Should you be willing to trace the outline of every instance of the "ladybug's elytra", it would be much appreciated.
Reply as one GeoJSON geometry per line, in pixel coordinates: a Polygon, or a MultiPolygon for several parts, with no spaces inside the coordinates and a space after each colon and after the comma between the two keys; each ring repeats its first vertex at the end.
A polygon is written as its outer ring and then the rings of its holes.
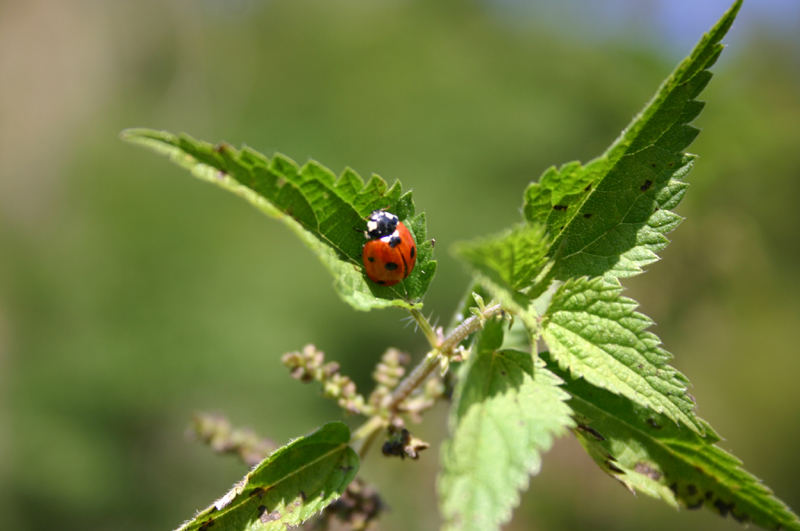
{"type": "Polygon", "coordinates": [[[397,216],[384,210],[374,210],[367,220],[367,229],[364,233],[368,241],[364,244],[362,257],[367,276],[371,280],[381,285],[390,286],[399,282],[408,277],[415,265],[416,259],[416,246],[412,234],[397,216]]]}

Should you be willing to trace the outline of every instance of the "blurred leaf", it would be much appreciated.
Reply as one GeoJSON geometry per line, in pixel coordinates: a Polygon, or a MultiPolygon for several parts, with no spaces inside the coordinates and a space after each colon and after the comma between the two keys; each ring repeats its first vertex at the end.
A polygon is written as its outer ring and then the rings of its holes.
{"type": "Polygon", "coordinates": [[[300,438],[277,450],[252,470],[224,496],[180,527],[177,531],[206,530],[213,527],[214,531],[254,530],[284,530],[302,523],[326,507],[342,494],[358,470],[359,460],[355,452],[349,447],[350,433],[346,425],[338,421],[324,425],[312,434],[300,438]]]}
{"type": "Polygon", "coordinates": [[[439,478],[439,496],[446,529],[480,530],[485,531],[496,529],[510,519],[512,510],[519,502],[519,491],[527,486],[530,474],[539,472],[540,452],[549,449],[554,436],[562,435],[564,428],[572,425],[569,408],[563,403],[567,396],[559,387],[561,381],[537,361],[535,366],[532,354],[509,350],[497,350],[502,345],[504,320],[491,320],[480,334],[475,351],[461,369],[450,425],[451,437],[444,445],[442,451],[443,468],[439,478]]]}
{"type": "Polygon", "coordinates": [[[751,522],[764,528],[800,530],[800,520],[756,478],[742,469],[740,461],[714,444],[721,439],[706,425],[705,435],[688,430],[665,417],[640,406],[626,398],[596,387],[584,380],[571,378],[552,361],[547,366],[566,381],[564,388],[572,397],[569,403],[575,414],[577,437],[601,468],[632,491],[639,491],[677,507],[679,503],[689,508],[705,506],[723,516],[729,514],[739,522],[751,522]]]}
{"type": "Polygon", "coordinates": [[[653,99],[603,155],[584,166],[577,162],[566,163],[559,169],[549,168],[537,183],[531,183],[525,193],[524,214],[528,222],[545,225],[554,240],[550,255],[558,258],[552,274],[560,280],[582,276],[604,276],[613,281],[641,273],[644,266],[658,259],[656,252],[668,244],[665,234],[676,228],[681,218],[667,209],[675,208],[687,186],[682,180],[692,166],[693,157],[683,152],[700,131],[688,124],[698,116],[705,104],[695,99],[711,79],[709,70],[723,49],[720,42],[732,23],[741,4],[738,0],[661,86],[653,99]]]}
{"type": "Polygon", "coordinates": [[[396,306],[407,308],[419,307],[435,271],[436,262],[430,260],[433,246],[427,239],[424,213],[415,215],[411,192],[402,193],[399,181],[388,188],[384,180],[374,174],[365,185],[360,176],[348,168],[337,178],[331,171],[312,160],[301,167],[285,156],[277,154],[270,159],[246,147],[238,150],[225,143],[214,145],[183,135],[145,129],[128,129],[121,134],[123,139],[140,144],[168,156],[174,163],[187,169],[197,178],[213,183],[246,199],[265,213],[286,223],[317,256],[334,277],[336,290],[345,301],[358,310],[366,310],[396,306]],[[403,282],[391,287],[380,286],[368,280],[363,273],[362,256],[364,220],[374,209],[387,209],[400,217],[415,237],[418,251],[417,266],[403,282]]]}
{"type": "Polygon", "coordinates": [[[661,348],[659,338],[647,330],[653,323],[648,317],[635,311],[638,305],[634,300],[621,296],[621,286],[609,284],[601,278],[588,280],[583,278],[567,281],[556,291],[542,323],[542,337],[550,349],[552,356],[563,370],[569,370],[573,377],[582,377],[594,385],[612,391],[666,416],[676,422],[681,422],[702,434],[704,428],[693,412],[694,404],[686,392],[688,381],[682,374],[668,365],[671,355],[661,348]]]}

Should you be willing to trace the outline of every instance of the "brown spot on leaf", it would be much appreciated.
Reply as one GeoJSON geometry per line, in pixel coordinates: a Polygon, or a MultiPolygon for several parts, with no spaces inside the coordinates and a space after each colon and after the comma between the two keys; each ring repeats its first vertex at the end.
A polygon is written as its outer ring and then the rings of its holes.
{"type": "Polygon", "coordinates": [[[559,204],[553,206],[553,209],[557,211],[563,211],[567,209],[567,205],[563,205],[559,204]]]}
{"type": "Polygon", "coordinates": [[[208,519],[202,523],[199,529],[199,531],[204,531],[208,529],[214,525],[215,521],[212,519],[208,519]]]}
{"type": "Polygon", "coordinates": [[[655,481],[661,480],[662,474],[658,470],[652,467],[648,462],[640,461],[635,465],[634,470],[639,473],[646,476],[655,481]]]}
{"type": "Polygon", "coordinates": [[[281,517],[281,513],[277,510],[270,512],[266,512],[266,509],[259,518],[262,523],[266,523],[277,520],[281,517]]]}
{"type": "Polygon", "coordinates": [[[656,429],[661,429],[662,427],[661,425],[657,423],[655,419],[649,416],[646,420],[647,424],[656,429]]]}
{"type": "Polygon", "coordinates": [[[583,216],[584,218],[588,219],[592,217],[594,215],[591,213],[584,213],[583,216]]]}
{"type": "Polygon", "coordinates": [[[646,191],[651,187],[653,183],[652,181],[648,179],[649,180],[645,180],[643,184],[639,187],[642,191],[646,191]]]}
{"type": "Polygon", "coordinates": [[[585,192],[587,192],[591,190],[592,189],[592,185],[590,182],[584,189],[585,192]]]}

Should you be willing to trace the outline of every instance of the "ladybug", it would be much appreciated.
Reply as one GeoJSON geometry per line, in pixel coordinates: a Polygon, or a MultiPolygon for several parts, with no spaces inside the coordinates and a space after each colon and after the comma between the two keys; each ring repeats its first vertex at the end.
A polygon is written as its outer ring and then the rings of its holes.
{"type": "Polygon", "coordinates": [[[381,285],[390,286],[399,282],[408,277],[415,265],[416,259],[416,245],[412,234],[397,216],[384,210],[374,210],[367,220],[367,229],[364,233],[368,241],[364,244],[362,258],[366,273],[369,279],[381,285]]]}

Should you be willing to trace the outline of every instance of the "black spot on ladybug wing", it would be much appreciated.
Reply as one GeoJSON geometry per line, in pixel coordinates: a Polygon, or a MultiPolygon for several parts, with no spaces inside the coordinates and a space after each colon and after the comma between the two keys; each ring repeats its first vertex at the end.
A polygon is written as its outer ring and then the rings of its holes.
{"type": "Polygon", "coordinates": [[[399,266],[397,263],[393,262],[387,262],[385,265],[385,269],[391,271],[396,270],[399,266]]]}
{"type": "Polygon", "coordinates": [[[410,257],[412,260],[415,256],[415,246],[411,246],[410,253],[410,257]]]}
{"type": "Polygon", "coordinates": [[[367,258],[369,262],[374,262],[375,260],[376,259],[372,256],[370,256],[367,258]]]}
{"type": "Polygon", "coordinates": [[[402,242],[401,238],[398,236],[392,236],[389,242],[390,247],[394,248],[402,242]]]}

